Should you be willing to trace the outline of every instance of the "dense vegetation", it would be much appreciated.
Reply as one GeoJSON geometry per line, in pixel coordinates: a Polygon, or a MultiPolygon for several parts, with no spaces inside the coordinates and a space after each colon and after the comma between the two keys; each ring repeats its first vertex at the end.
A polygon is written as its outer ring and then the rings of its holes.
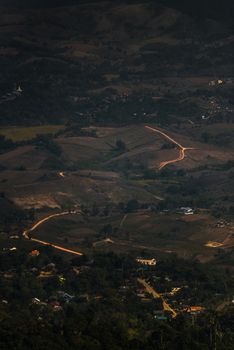
{"type": "Polygon", "coordinates": [[[66,261],[59,257],[50,249],[40,249],[41,253],[39,257],[30,257],[25,249],[20,252],[4,253],[0,254],[1,272],[0,278],[1,282],[0,291],[1,298],[5,300],[0,307],[0,340],[1,349],[59,349],[109,350],[110,346],[115,350],[128,349],[156,349],[214,349],[227,350],[231,349],[234,336],[232,326],[233,309],[219,313],[208,310],[205,314],[193,317],[181,314],[173,321],[169,316],[168,320],[159,321],[154,318],[154,310],[161,306],[155,301],[148,303],[142,303],[134,292],[136,276],[140,274],[152,276],[161,276],[162,282],[156,282],[163,288],[165,283],[164,276],[168,276],[172,279],[189,284],[194,283],[200,295],[209,301],[209,292],[212,299],[215,291],[223,290],[222,282],[229,289],[228,276],[223,275],[222,280],[217,272],[213,269],[194,262],[189,263],[176,259],[162,261],[156,269],[139,271],[132,257],[117,256],[112,254],[95,254],[91,260],[87,258],[76,258],[70,261],[66,261]],[[50,278],[38,278],[39,273],[46,269],[52,269],[54,273],[50,278]],[[63,291],[75,297],[68,301],[63,300],[63,291]],[[77,276],[74,272],[73,267],[81,270],[77,276]],[[125,291],[122,286],[132,286],[125,291]],[[61,306],[55,310],[55,302],[61,306]]]}

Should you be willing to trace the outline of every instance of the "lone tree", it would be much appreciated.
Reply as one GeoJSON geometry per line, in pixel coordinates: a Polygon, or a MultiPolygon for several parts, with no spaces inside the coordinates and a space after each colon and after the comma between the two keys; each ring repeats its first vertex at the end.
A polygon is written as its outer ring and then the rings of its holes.
{"type": "Polygon", "coordinates": [[[126,210],[127,212],[131,212],[135,211],[139,209],[139,204],[138,200],[134,199],[130,199],[132,200],[129,200],[126,206],[126,210]]]}
{"type": "Polygon", "coordinates": [[[119,138],[116,142],[116,149],[121,151],[125,151],[126,150],[126,146],[125,142],[120,139],[119,138]]]}

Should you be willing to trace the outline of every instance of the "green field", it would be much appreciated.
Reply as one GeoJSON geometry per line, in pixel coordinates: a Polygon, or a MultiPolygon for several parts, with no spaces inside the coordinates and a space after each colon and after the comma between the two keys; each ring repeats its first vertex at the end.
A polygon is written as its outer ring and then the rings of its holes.
{"type": "Polygon", "coordinates": [[[42,125],[44,126],[26,127],[15,127],[3,128],[0,130],[0,134],[13,141],[25,141],[33,139],[36,135],[41,134],[54,134],[61,130],[62,130],[66,127],[63,125],[42,125]]]}

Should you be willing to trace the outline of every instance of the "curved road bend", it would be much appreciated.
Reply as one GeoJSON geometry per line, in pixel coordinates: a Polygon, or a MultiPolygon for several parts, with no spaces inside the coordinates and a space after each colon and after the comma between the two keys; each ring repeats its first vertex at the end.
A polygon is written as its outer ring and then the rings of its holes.
{"type": "Polygon", "coordinates": [[[144,279],[138,278],[137,281],[142,285],[143,285],[146,291],[153,296],[153,298],[157,299],[160,298],[162,300],[163,304],[164,311],[166,311],[172,313],[172,317],[175,318],[177,316],[177,312],[165,301],[161,294],[156,291],[155,290],[155,289],[150,286],[144,279]]]}
{"type": "Polygon", "coordinates": [[[146,126],[144,127],[154,132],[156,132],[163,136],[165,138],[170,142],[176,145],[179,150],[179,155],[176,159],[172,160],[166,161],[161,162],[159,166],[159,170],[170,164],[180,161],[182,161],[185,157],[185,151],[193,149],[194,148],[188,148],[181,145],[181,144],[171,137],[164,132],[158,129],[150,127],[151,126],[146,126]]]}
{"type": "MultiPolygon", "coordinates": [[[[44,245],[50,246],[56,249],[64,252],[73,254],[81,256],[83,255],[83,253],[68,249],[64,247],[56,245],[55,244],[40,240],[35,238],[31,238],[29,237],[29,233],[33,231],[44,223],[52,218],[66,215],[71,214],[73,213],[68,211],[67,211],[59,213],[53,214],[52,214],[40,220],[34,224],[31,228],[24,231],[22,235],[23,235],[24,238],[38,243],[44,245]]],[[[77,213],[79,212],[74,212],[77,213]]]]}

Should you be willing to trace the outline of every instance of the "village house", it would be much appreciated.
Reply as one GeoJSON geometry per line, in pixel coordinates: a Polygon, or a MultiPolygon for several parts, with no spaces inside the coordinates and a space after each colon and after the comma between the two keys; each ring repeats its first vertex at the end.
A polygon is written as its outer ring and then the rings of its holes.
{"type": "Polygon", "coordinates": [[[182,207],[179,209],[179,213],[186,215],[193,215],[194,214],[194,210],[192,208],[188,207],[182,207]]]}
{"type": "Polygon", "coordinates": [[[36,257],[40,255],[40,252],[38,250],[35,250],[31,251],[29,255],[33,257],[36,257]]]}
{"type": "Polygon", "coordinates": [[[183,310],[186,312],[192,315],[196,315],[201,313],[205,310],[204,307],[200,306],[189,306],[191,307],[187,307],[187,308],[183,310]]]}
{"type": "Polygon", "coordinates": [[[156,259],[152,258],[153,259],[146,259],[138,258],[136,259],[137,263],[144,265],[151,266],[155,266],[157,262],[156,259]]]}

